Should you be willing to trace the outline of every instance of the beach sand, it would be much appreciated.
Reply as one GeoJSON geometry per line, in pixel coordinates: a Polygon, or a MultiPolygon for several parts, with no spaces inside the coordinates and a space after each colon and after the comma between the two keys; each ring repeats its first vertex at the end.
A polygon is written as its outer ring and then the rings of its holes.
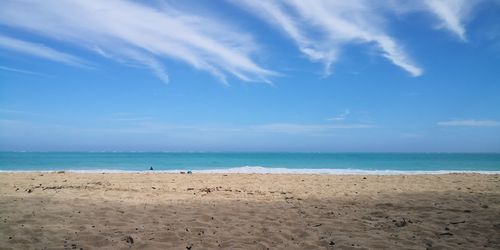
{"type": "Polygon", "coordinates": [[[24,173],[1,173],[0,178],[0,249],[233,249],[484,249],[500,249],[500,175],[471,174],[390,176],[294,175],[264,174],[156,174],[150,173],[130,174],[24,173]]]}

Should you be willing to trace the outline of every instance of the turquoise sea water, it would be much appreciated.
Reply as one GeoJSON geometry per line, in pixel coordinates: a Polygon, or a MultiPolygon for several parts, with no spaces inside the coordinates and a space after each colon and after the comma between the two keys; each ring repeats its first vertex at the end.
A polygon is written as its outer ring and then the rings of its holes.
{"type": "Polygon", "coordinates": [[[416,153],[165,153],[137,153],[123,152],[111,153],[81,152],[77,153],[35,152],[0,152],[0,171],[54,171],[58,170],[100,172],[129,171],[149,171],[149,167],[153,167],[155,171],[169,171],[192,170],[196,172],[225,172],[280,173],[284,172],[325,173],[369,173],[428,172],[477,172],[500,173],[500,154],[416,153]]]}

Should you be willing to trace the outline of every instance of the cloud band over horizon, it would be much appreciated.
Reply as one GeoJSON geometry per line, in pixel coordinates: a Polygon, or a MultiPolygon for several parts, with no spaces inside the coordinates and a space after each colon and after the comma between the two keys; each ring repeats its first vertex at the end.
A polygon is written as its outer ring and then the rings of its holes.
{"type": "Polygon", "coordinates": [[[466,120],[453,120],[440,122],[436,123],[440,126],[445,126],[464,127],[500,127],[500,123],[499,121],[489,120],[479,120],[470,119],[466,120]]]}

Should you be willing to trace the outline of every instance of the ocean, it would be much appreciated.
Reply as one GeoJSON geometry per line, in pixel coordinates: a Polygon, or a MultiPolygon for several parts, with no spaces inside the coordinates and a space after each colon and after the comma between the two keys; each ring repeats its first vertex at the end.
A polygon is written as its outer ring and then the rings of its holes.
{"type": "Polygon", "coordinates": [[[500,173],[500,154],[488,153],[480,154],[474,153],[203,153],[143,152],[0,152],[0,172],[31,171],[61,171],[84,172],[150,172],[150,167],[159,172],[170,172],[189,171],[204,173],[208,172],[223,173],[313,173],[336,174],[403,174],[468,172],[487,173],[500,173]]]}

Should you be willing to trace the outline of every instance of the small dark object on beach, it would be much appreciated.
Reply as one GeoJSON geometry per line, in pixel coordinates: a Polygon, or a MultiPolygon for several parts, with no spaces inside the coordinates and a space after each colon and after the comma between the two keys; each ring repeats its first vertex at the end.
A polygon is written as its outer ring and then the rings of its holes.
{"type": "Polygon", "coordinates": [[[485,204],[480,207],[484,208],[485,208],[485,209],[489,207],[489,206],[485,204]]]}
{"type": "Polygon", "coordinates": [[[134,244],[134,239],[130,236],[126,236],[125,239],[126,242],[130,244],[134,244]]]}
{"type": "Polygon", "coordinates": [[[448,232],[444,232],[446,233],[440,233],[441,236],[453,236],[453,234],[448,232]]]}
{"type": "Polygon", "coordinates": [[[335,245],[335,242],[334,241],[330,241],[329,244],[331,246],[335,245]]]}
{"type": "Polygon", "coordinates": [[[185,174],[185,172],[183,171],[181,171],[180,174],[185,174]]]}
{"type": "Polygon", "coordinates": [[[407,225],[407,223],[405,219],[403,217],[403,220],[395,223],[396,226],[399,227],[403,227],[407,225]]]}
{"type": "Polygon", "coordinates": [[[33,191],[30,189],[28,189],[27,192],[30,193],[33,191]]]}
{"type": "Polygon", "coordinates": [[[151,166],[149,170],[154,170],[152,166],[151,166]]]}
{"type": "Polygon", "coordinates": [[[454,225],[457,224],[465,223],[465,219],[464,221],[451,222],[449,223],[454,225]]]}
{"type": "Polygon", "coordinates": [[[194,188],[187,188],[187,192],[188,191],[194,190],[194,188]]]}
{"type": "Polygon", "coordinates": [[[186,246],[186,248],[187,250],[191,250],[192,249],[192,245],[188,246],[186,246]]]}
{"type": "Polygon", "coordinates": [[[187,171],[187,174],[192,174],[192,171],[188,170],[190,171],[187,171]]]}
{"type": "Polygon", "coordinates": [[[368,179],[365,177],[363,177],[363,179],[368,179]]]}
{"type": "Polygon", "coordinates": [[[469,210],[463,210],[464,213],[471,213],[473,211],[469,210]]]}
{"type": "Polygon", "coordinates": [[[64,171],[58,171],[55,173],[60,174],[64,174],[66,172],[64,171]]]}

